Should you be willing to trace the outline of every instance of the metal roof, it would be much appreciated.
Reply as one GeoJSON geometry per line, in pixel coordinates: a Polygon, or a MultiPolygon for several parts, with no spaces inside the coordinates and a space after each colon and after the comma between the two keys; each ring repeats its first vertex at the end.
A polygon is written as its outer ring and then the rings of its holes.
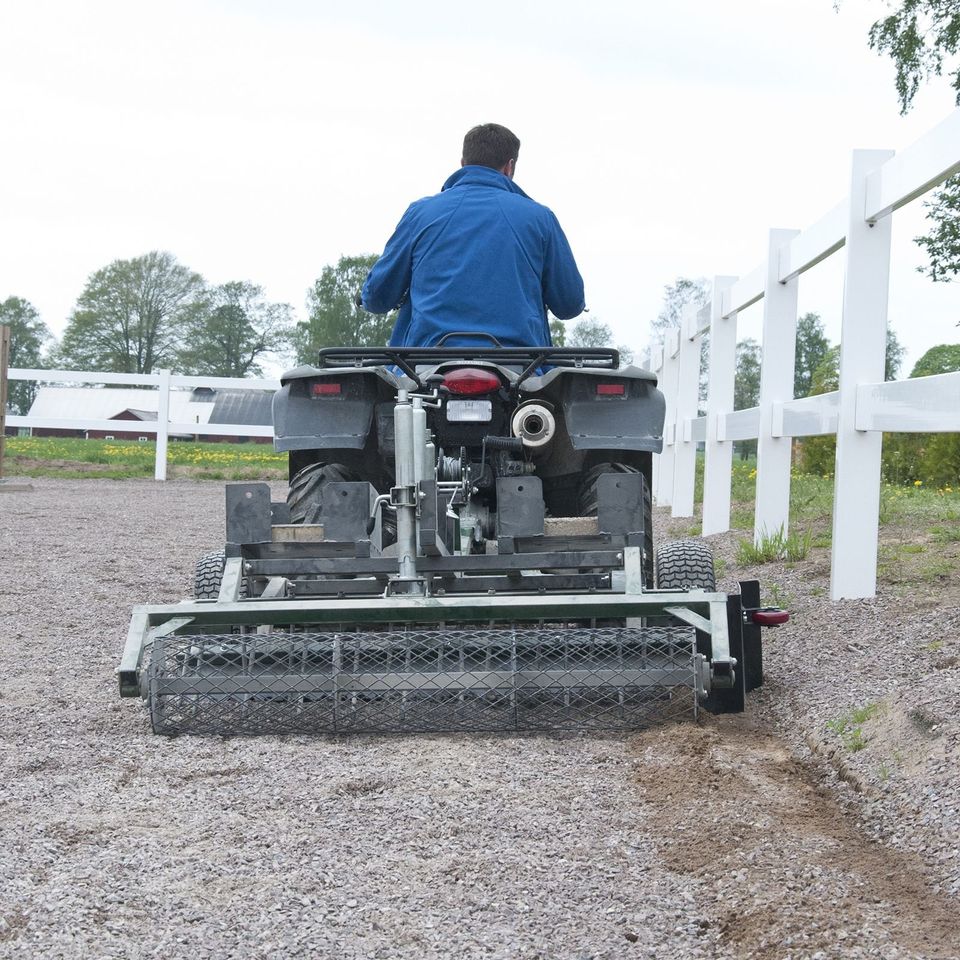
{"type": "MultiPolygon", "coordinates": [[[[132,412],[152,413],[152,419],[156,419],[159,405],[159,391],[154,389],[50,386],[41,386],[27,416],[46,418],[70,418],[82,420],[111,419],[128,410],[132,412]]],[[[170,418],[172,422],[204,424],[209,421],[213,405],[208,402],[197,402],[192,400],[192,390],[170,390],[170,418]]]]}
{"type": "Polygon", "coordinates": [[[208,423],[215,424],[272,425],[272,391],[263,391],[222,389],[217,391],[208,423]]]}

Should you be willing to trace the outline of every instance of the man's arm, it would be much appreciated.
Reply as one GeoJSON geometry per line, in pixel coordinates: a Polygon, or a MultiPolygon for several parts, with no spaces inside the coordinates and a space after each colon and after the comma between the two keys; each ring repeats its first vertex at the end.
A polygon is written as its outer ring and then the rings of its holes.
{"type": "Polygon", "coordinates": [[[371,269],[364,284],[362,294],[362,306],[368,311],[375,314],[385,314],[401,305],[410,288],[413,244],[415,233],[412,223],[413,205],[405,213],[388,242],[383,253],[371,269]]]}
{"type": "Polygon", "coordinates": [[[583,281],[576,264],[572,251],[555,215],[550,212],[542,282],[544,302],[551,312],[561,320],[570,320],[580,314],[585,306],[583,281]]]}

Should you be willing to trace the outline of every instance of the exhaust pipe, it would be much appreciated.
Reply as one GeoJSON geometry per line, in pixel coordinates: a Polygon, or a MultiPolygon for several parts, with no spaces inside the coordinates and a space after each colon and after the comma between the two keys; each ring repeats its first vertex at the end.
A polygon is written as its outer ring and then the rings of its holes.
{"type": "Polygon", "coordinates": [[[536,449],[545,447],[553,438],[556,428],[555,418],[549,408],[539,403],[530,403],[522,406],[514,413],[511,422],[512,433],[522,441],[525,447],[536,449]]]}

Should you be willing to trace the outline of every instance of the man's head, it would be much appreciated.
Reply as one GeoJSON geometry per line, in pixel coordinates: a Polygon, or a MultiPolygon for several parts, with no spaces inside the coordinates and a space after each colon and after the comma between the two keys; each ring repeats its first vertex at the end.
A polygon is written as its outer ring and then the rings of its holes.
{"type": "Polygon", "coordinates": [[[514,173],[520,145],[519,139],[507,128],[498,124],[489,123],[476,126],[468,131],[464,139],[461,165],[480,165],[492,168],[512,178],[514,173]]]}

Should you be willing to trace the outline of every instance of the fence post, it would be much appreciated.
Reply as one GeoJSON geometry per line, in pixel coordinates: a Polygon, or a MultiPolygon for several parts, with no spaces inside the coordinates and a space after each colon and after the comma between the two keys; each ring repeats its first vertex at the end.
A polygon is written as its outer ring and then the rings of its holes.
{"type": "Polygon", "coordinates": [[[4,475],[5,433],[6,425],[6,411],[8,395],[8,378],[7,374],[11,349],[11,330],[9,326],[0,325],[0,480],[4,475]]]}
{"type": "Polygon", "coordinates": [[[672,502],[674,479],[674,466],[676,446],[676,405],[679,371],[679,330],[674,329],[667,332],[664,342],[663,365],[663,375],[661,381],[661,387],[665,400],[664,444],[660,459],[657,488],[654,493],[656,501],[659,505],[670,506],[672,502]]]}
{"type": "Polygon", "coordinates": [[[674,443],[674,478],[671,516],[676,517],[692,517],[694,512],[696,461],[696,445],[690,434],[689,420],[697,416],[700,366],[700,349],[701,339],[697,330],[697,306],[693,303],[686,303],[683,308],[679,333],[679,371],[675,406],[676,420],[674,443]]]}
{"type": "Polygon", "coordinates": [[[722,296],[736,282],[734,277],[716,276],[713,283],[709,353],[707,414],[705,452],[702,535],[728,531],[730,524],[730,507],[733,441],[718,441],[718,425],[722,417],[733,411],[735,390],[737,317],[735,312],[724,320],[722,313],[722,296]]]}
{"type": "Polygon", "coordinates": [[[831,599],[860,598],[875,596],[880,494],[882,433],[855,430],[857,385],[865,383],[879,383],[884,381],[891,232],[891,216],[885,216],[872,223],[865,220],[868,174],[893,155],[893,151],[857,150],[853,154],[849,214],[846,236],[846,256],[839,368],[839,401],[835,471],[831,568],[831,599]]]}
{"type": "Polygon", "coordinates": [[[769,235],[763,307],[759,434],[758,439],[754,540],[758,544],[761,537],[781,530],[785,536],[788,532],[792,438],[772,435],[774,405],[792,400],[795,369],[795,349],[797,314],[798,280],[794,278],[784,283],[779,281],[779,249],[798,234],[797,230],[771,229],[769,235]]]}
{"type": "Polygon", "coordinates": [[[171,374],[170,370],[158,370],[159,380],[159,388],[156,445],[155,480],[162,481],[166,480],[169,423],[170,380],[171,374]]]}

